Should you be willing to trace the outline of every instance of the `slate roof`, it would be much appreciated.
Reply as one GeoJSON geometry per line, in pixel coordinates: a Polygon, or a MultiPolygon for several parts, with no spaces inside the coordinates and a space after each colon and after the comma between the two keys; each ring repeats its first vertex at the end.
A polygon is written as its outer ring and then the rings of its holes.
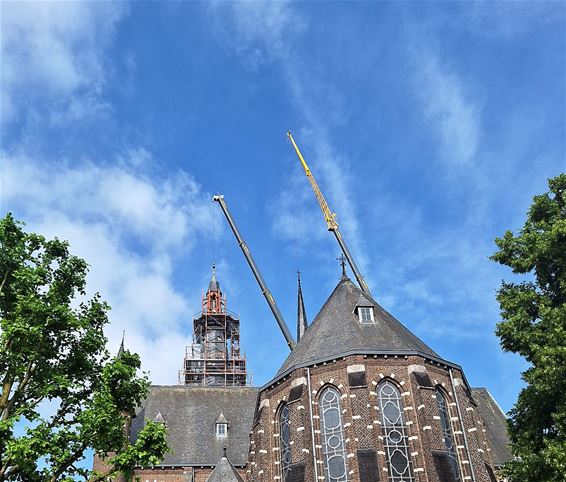
{"type": "Polygon", "coordinates": [[[220,291],[220,285],[216,278],[214,273],[209,283],[208,289],[207,292],[211,292],[211,291],[215,292],[220,291]]]}
{"type": "Polygon", "coordinates": [[[235,466],[243,466],[246,461],[249,445],[249,434],[252,425],[259,389],[252,387],[194,387],[177,385],[175,386],[151,386],[149,395],[142,405],[132,423],[132,439],[133,441],[147,420],[153,420],[160,412],[167,427],[167,438],[171,452],[167,454],[161,465],[215,466],[223,453],[223,448],[227,447],[227,456],[235,466]],[[222,412],[228,422],[228,437],[216,438],[215,423],[222,412]]]}
{"type": "Polygon", "coordinates": [[[472,396],[477,405],[477,409],[485,424],[487,438],[491,449],[491,453],[495,466],[498,467],[511,460],[513,457],[509,449],[509,437],[507,431],[507,426],[506,417],[504,413],[486,388],[471,388],[472,396]]]}
{"type": "Polygon", "coordinates": [[[243,478],[239,474],[227,457],[222,457],[212,472],[208,477],[206,482],[244,482],[243,478]]]}
{"type": "Polygon", "coordinates": [[[369,296],[364,294],[349,278],[342,278],[313,321],[279,370],[278,376],[295,367],[303,366],[353,353],[412,354],[416,352],[435,358],[440,358],[436,353],[369,296]],[[361,324],[355,311],[356,306],[373,306],[375,323],[361,324]]]}

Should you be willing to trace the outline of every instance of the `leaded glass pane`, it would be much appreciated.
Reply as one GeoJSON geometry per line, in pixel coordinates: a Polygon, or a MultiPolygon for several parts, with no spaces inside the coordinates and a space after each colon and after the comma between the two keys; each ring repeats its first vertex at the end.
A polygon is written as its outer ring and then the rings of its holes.
{"type": "Polygon", "coordinates": [[[449,459],[450,468],[455,482],[460,482],[460,477],[458,468],[457,455],[455,449],[454,440],[450,422],[450,416],[448,407],[445,396],[441,390],[437,388],[436,391],[436,399],[437,401],[443,438],[445,449],[448,455],[449,459]]]}
{"type": "Polygon", "coordinates": [[[290,480],[291,462],[290,428],[289,419],[289,410],[287,405],[283,405],[280,411],[279,418],[280,440],[281,466],[282,480],[285,482],[290,480]]]}
{"type": "Polygon", "coordinates": [[[392,382],[386,380],[379,385],[378,389],[378,393],[384,439],[388,462],[389,476],[389,482],[413,482],[414,478],[412,468],[412,463],[409,456],[408,442],[405,430],[400,392],[392,382]]]}
{"type": "Polygon", "coordinates": [[[344,433],[342,424],[341,413],[340,394],[334,387],[327,387],[321,395],[319,403],[321,426],[321,431],[323,446],[323,456],[326,482],[347,482],[346,453],[345,454],[344,433]]]}

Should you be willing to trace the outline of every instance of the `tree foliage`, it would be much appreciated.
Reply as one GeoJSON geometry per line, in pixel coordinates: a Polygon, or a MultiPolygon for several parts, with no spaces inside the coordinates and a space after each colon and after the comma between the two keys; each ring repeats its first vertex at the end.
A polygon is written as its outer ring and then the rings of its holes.
{"type": "Polygon", "coordinates": [[[499,250],[491,257],[496,261],[511,268],[516,275],[528,275],[522,282],[503,282],[496,297],[500,304],[502,320],[497,327],[497,334],[500,338],[503,349],[523,356],[529,362],[529,368],[522,374],[527,386],[522,390],[514,407],[510,412],[509,428],[512,451],[516,459],[507,465],[506,469],[511,481],[566,482],[566,173],[549,180],[549,192],[542,195],[535,196],[524,226],[517,235],[507,231],[502,238],[495,239],[499,250]]]}
{"type": "Polygon", "coordinates": [[[135,410],[147,393],[149,383],[146,377],[137,375],[141,363],[138,355],[122,350],[118,356],[111,358],[107,350],[103,328],[108,322],[108,306],[97,293],[92,299],[86,299],[86,277],[89,265],[83,260],[69,253],[69,243],[57,239],[47,240],[41,235],[25,232],[21,224],[9,214],[0,221],[0,481],[39,482],[84,479],[92,482],[120,472],[130,476],[134,466],[150,466],[159,463],[167,449],[164,425],[148,422],[134,444],[130,444],[126,433],[135,410]],[[103,474],[94,473],[80,466],[90,449],[107,457],[108,470],[103,474]]]}

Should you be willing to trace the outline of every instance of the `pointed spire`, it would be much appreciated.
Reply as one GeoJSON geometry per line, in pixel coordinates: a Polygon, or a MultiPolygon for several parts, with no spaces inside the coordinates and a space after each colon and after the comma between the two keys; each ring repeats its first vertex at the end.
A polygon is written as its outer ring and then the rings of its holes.
{"type": "Polygon", "coordinates": [[[297,323],[297,343],[303,335],[306,330],[308,326],[307,318],[303,298],[301,284],[300,275],[300,271],[297,271],[298,277],[298,300],[297,323]]]}
{"type": "Polygon", "coordinates": [[[123,354],[125,352],[124,341],[125,335],[125,331],[124,329],[120,346],[117,354],[117,358],[120,358],[123,354]]]}
{"type": "Polygon", "coordinates": [[[218,282],[216,278],[216,268],[215,264],[212,264],[212,275],[208,288],[208,292],[216,292],[220,291],[220,287],[218,282]]]}

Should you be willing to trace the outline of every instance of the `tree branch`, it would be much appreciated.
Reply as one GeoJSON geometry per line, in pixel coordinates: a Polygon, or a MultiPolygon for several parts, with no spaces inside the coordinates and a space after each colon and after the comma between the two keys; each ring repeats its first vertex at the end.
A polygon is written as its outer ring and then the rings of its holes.
{"type": "Polygon", "coordinates": [[[28,363],[25,375],[21,381],[16,389],[12,398],[8,400],[2,412],[2,417],[1,415],[0,420],[6,420],[15,404],[17,402],[20,395],[24,391],[30,380],[37,366],[33,364],[33,360],[28,363]]]}
{"type": "Polygon", "coordinates": [[[58,468],[49,480],[51,482],[56,482],[59,476],[65,472],[67,468],[76,462],[83,454],[87,447],[85,443],[82,443],[79,447],[75,452],[62,462],[60,463],[58,468]]]}
{"type": "Polygon", "coordinates": [[[7,280],[10,270],[7,270],[4,275],[1,283],[0,284],[0,293],[1,293],[7,280]]]}

